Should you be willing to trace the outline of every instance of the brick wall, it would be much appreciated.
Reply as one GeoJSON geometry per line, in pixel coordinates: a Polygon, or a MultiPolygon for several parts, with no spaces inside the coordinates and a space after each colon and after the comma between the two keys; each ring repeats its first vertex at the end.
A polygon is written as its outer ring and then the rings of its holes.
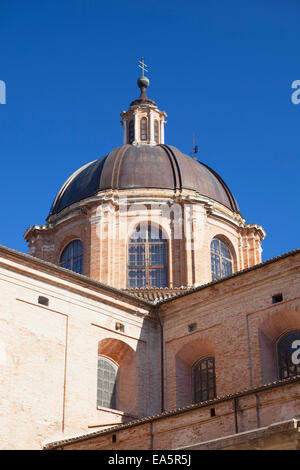
{"type": "MultiPolygon", "coordinates": [[[[116,451],[125,449],[144,450],[188,449],[207,448],[218,448],[218,444],[215,440],[264,427],[287,420],[292,420],[300,417],[300,388],[299,377],[297,382],[257,391],[236,398],[237,415],[234,411],[234,398],[230,397],[194,408],[163,415],[158,418],[149,419],[144,423],[133,423],[122,429],[112,429],[96,435],[68,442],[57,443],[52,447],[67,450],[96,450],[107,449],[116,451]],[[212,441],[208,447],[202,443],[212,441]],[[215,416],[210,416],[213,408],[215,416]]],[[[268,429],[265,429],[262,434],[266,441],[269,436],[268,429]]],[[[282,437],[282,448],[286,447],[285,437],[283,432],[282,437]]],[[[251,447],[246,440],[241,448],[251,447]]],[[[294,449],[299,448],[298,438],[294,444],[294,449]]],[[[272,442],[266,442],[266,448],[273,446],[272,442]]],[[[264,440],[262,439],[261,448],[264,448],[264,440]]],[[[277,449],[280,449],[280,442],[277,442],[277,449]]],[[[230,448],[236,448],[233,444],[230,448]]]]}
{"type": "Polygon", "coordinates": [[[278,379],[276,342],[281,335],[290,330],[300,329],[300,310],[299,277],[300,259],[299,254],[245,273],[162,304],[160,308],[160,313],[164,327],[165,347],[165,368],[166,408],[170,409],[189,404],[192,396],[192,391],[187,391],[187,377],[190,384],[192,366],[203,357],[215,356],[216,384],[218,396],[261,385],[278,379]],[[283,296],[282,303],[272,304],[272,296],[280,292],[283,296]],[[190,334],[187,327],[191,324],[196,324],[195,328],[190,334]]]}
{"type": "MultiPolygon", "coordinates": [[[[0,391],[3,402],[0,425],[3,430],[0,448],[40,448],[44,443],[101,429],[114,423],[128,422],[138,417],[156,414],[161,411],[160,330],[156,316],[158,312],[164,329],[165,408],[169,410],[190,404],[192,399],[191,380],[191,366],[203,357],[215,356],[217,392],[218,397],[261,385],[277,378],[275,343],[282,333],[300,327],[300,305],[299,292],[300,252],[290,254],[277,260],[216,283],[196,289],[189,294],[172,299],[157,306],[157,311],[148,303],[65,270],[4,248],[0,248],[0,359],[2,367],[0,391]],[[96,405],[98,352],[118,362],[121,387],[118,410],[98,409],[96,405]],[[281,292],[284,299],[273,305],[272,296],[281,292]],[[38,304],[38,296],[48,297],[49,306],[38,304]],[[116,322],[121,322],[125,328],[124,333],[116,330],[116,322]],[[192,323],[197,324],[191,334],[187,327],[192,323]]],[[[232,433],[232,400],[219,402],[215,420],[210,415],[210,406],[199,408],[198,414],[186,414],[187,420],[182,423],[178,417],[169,417],[163,428],[152,429],[152,438],[156,435],[155,448],[175,448],[202,438],[210,439],[232,433]],[[203,428],[198,422],[207,422],[203,428]]],[[[270,391],[268,404],[261,404],[265,395],[259,396],[260,420],[261,426],[293,417],[299,412],[298,391],[294,386],[279,394],[270,391]],[[286,403],[282,395],[289,397],[286,403]]],[[[254,429],[257,424],[257,397],[239,399],[238,417],[240,430],[254,429]]],[[[150,443],[142,437],[153,426],[148,423],[138,429],[132,429],[121,445],[147,447],[150,443]]]]}
{"type": "Polygon", "coordinates": [[[109,291],[97,284],[89,284],[87,280],[58,268],[54,268],[23,255],[18,255],[2,248],[0,252],[0,354],[1,370],[0,387],[1,405],[0,424],[2,431],[0,435],[0,449],[32,449],[41,448],[45,440],[53,440],[62,436],[102,428],[113,423],[127,422],[135,417],[157,413],[160,409],[160,398],[157,392],[160,386],[159,349],[157,327],[146,304],[119,292],[109,291]],[[121,392],[118,398],[118,410],[97,408],[97,362],[98,352],[115,361],[119,368],[121,392]],[[48,298],[49,306],[39,304],[38,299],[41,295],[48,298]],[[124,324],[124,332],[116,331],[116,321],[124,324]]]}

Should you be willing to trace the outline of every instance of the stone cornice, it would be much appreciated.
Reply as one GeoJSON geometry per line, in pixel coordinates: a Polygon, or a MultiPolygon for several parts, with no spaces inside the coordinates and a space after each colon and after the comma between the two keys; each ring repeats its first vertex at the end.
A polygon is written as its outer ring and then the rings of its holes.
{"type": "Polygon", "coordinates": [[[240,214],[232,211],[218,202],[200,194],[193,190],[169,190],[163,189],[159,190],[151,188],[134,188],[136,189],[114,190],[108,190],[99,192],[98,194],[73,204],[64,209],[58,214],[49,217],[47,224],[41,226],[37,225],[28,228],[24,234],[24,238],[27,240],[29,234],[35,231],[48,230],[64,222],[80,215],[87,211],[83,210],[87,207],[92,207],[98,204],[110,202],[117,207],[126,204],[161,204],[166,203],[170,205],[175,204],[200,204],[205,207],[208,215],[214,215],[231,223],[235,226],[245,226],[245,221],[240,214]]]}

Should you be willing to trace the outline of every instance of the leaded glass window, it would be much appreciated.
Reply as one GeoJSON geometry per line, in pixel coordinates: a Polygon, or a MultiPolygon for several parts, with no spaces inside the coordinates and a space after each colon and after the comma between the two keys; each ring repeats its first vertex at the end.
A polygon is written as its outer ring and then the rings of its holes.
{"type": "Polygon", "coordinates": [[[100,406],[113,409],[116,409],[117,403],[117,375],[118,369],[115,363],[107,358],[102,356],[98,356],[98,366],[97,389],[97,406],[100,406]]]}
{"type": "Polygon", "coordinates": [[[279,375],[280,379],[286,378],[300,374],[300,364],[293,363],[293,353],[300,347],[294,348],[292,346],[295,341],[300,340],[300,330],[295,330],[287,333],[278,341],[277,345],[278,359],[279,375]]]}
{"type": "Polygon", "coordinates": [[[214,238],[211,243],[210,249],[211,251],[211,265],[212,281],[217,280],[232,274],[232,259],[230,251],[227,244],[219,238],[214,238]]]}
{"type": "Polygon", "coordinates": [[[134,132],[134,122],[132,119],[129,123],[129,143],[131,144],[134,140],[135,137],[134,132]]]}
{"type": "Polygon", "coordinates": [[[83,246],[80,240],[74,240],[66,246],[62,253],[60,260],[60,266],[75,272],[82,274],[83,272],[83,246]]]}
{"type": "Polygon", "coordinates": [[[128,288],[138,288],[147,287],[152,288],[167,287],[167,242],[161,228],[147,224],[139,224],[129,240],[128,255],[128,288]]]}
{"type": "Polygon", "coordinates": [[[141,130],[141,139],[142,141],[146,141],[148,140],[147,133],[147,118],[142,118],[141,121],[141,126],[140,124],[141,130]]]}
{"type": "Polygon", "coordinates": [[[158,120],[155,120],[154,123],[154,139],[156,143],[159,143],[159,125],[158,120]]]}
{"type": "Polygon", "coordinates": [[[192,370],[193,381],[194,391],[194,402],[196,403],[207,400],[215,398],[216,394],[215,368],[214,359],[213,357],[208,357],[201,360],[195,364],[192,370]]]}

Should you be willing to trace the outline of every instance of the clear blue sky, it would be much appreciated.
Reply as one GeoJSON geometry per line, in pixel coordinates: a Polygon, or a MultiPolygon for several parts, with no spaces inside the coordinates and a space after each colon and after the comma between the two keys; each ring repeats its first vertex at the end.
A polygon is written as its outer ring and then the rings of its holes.
{"type": "Polygon", "coordinates": [[[44,223],[56,192],[71,173],[83,164],[106,154],[115,147],[122,144],[122,132],[119,115],[138,94],[136,80],[138,76],[137,59],[143,55],[150,66],[149,75],[151,82],[148,93],[168,115],[166,142],[189,154],[192,149],[192,135],[196,135],[200,151],[199,158],[218,172],[225,180],[235,195],[243,215],[249,223],[261,224],[267,232],[263,254],[264,260],[299,247],[300,106],[291,103],[291,83],[300,78],[299,46],[300,42],[300,2],[296,0],[234,0],[186,1],[170,0],[158,1],[42,0],[0,0],[0,79],[7,83],[7,105],[0,105],[1,197],[1,227],[0,244],[22,251],[27,251],[22,236],[28,225],[44,223]]]}

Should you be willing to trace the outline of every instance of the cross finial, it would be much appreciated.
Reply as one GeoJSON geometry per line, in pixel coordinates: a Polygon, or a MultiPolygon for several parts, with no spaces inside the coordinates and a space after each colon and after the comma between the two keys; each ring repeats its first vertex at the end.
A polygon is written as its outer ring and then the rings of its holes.
{"type": "Polygon", "coordinates": [[[139,62],[138,67],[142,69],[142,75],[144,78],[144,72],[148,73],[148,66],[145,64],[143,56],[140,61],[139,59],[139,62]]]}

